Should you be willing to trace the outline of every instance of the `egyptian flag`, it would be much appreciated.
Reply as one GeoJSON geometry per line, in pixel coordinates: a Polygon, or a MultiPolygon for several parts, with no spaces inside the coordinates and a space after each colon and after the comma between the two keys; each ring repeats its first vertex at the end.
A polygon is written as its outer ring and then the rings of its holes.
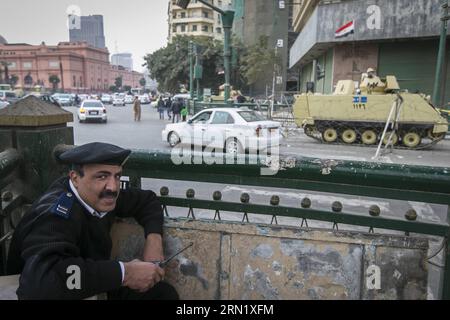
{"type": "Polygon", "coordinates": [[[354,21],[352,21],[347,23],[338,29],[335,33],[335,37],[338,38],[344,37],[350,34],[354,33],[355,29],[354,25],[354,21]]]}

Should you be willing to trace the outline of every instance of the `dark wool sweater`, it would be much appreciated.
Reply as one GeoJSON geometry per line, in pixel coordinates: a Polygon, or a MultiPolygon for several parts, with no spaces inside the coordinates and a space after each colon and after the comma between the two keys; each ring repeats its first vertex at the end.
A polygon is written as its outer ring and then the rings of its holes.
{"type": "Polygon", "coordinates": [[[112,245],[110,230],[116,217],[124,218],[129,217],[134,217],[138,223],[144,227],[146,237],[149,233],[157,233],[162,234],[163,216],[162,206],[153,191],[131,190],[121,191],[117,201],[116,208],[101,219],[90,214],[71,192],[68,177],[56,180],[41,198],[34,203],[31,209],[20,222],[14,233],[9,252],[7,267],[8,274],[21,274],[19,286],[17,293],[19,299],[81,299],[120,288],[122,284],[122,275],[120,265],[117,261],[110,261],[112,245]],[[70,290],[67,285],[67,280],[73,273],[68,272],[69,265],[79,267],[81,278],[81,288],[70,290]],[[61,214],[54,210],[64,197],[64,207],[69,209],[61,214]]]}

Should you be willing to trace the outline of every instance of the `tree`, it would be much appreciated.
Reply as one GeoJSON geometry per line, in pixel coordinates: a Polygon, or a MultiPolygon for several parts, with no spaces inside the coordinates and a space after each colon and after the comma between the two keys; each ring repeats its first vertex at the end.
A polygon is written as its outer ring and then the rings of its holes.
{"type": "Polygon", "coordinates": [[[110,86],[109,89],[110,92],[117,92],[118,91],[117,87],[113,85],[114,86],[110,86]]]}
{"type": "Polygon", "coordinates": [[[176,36],[171,43],[164,47],[145,57],[146,63],[144,64],[149,70],[153,77],[159,84],[160,91],[163,91],[175,93],[179,91],[181,85],[189,84],[189,53],[188,51],[190,39],[202,48],[201,53],[203,68],[203,78],[200,83],[211,88],[216,88],[223,84],[224,80],[222,76],[218,76],[216,70],[223,60],[223,42],[217,41],[213,41],[208,37],[202,37],[176,36]]]}
{"type": "Polygon", "coordinates": [[[5,82],[6,84],[9,80],[9,71],[8,67],[9,63],[5,61],[0,61],[0,83],[5,82]],[[4,79],[2,76],[4,72],[4,79]]]}
{"type": "Polygon", "coordinates": [[[19,79],[17,75],[11,75],[10,80],[9,78],[9,82],[13,88],[14,87],[15,87],[19,79]]]}
{"type": "Polygon", "coordinates": [[[139,81],[140,85],[144,88],[146,84],[146,82],[145,78],[141,78],[139,81]]]}
{"type": "Polygon", "coordinates": [[[56,75],[50,75],[49,78],[49,82],[52,84],[53,88],[53,92],[55,92],[57,88],[59,83],[60,83],[60,80],[58,76],[56,75]]]}
{"type": "Polygon", "coordinates": [[[122,82],[122,77],[120,76],[116,78],[115,79],[115,84],[116,88],[120,90],[120,89],[122,86],[123,80],[122,82]]]}
{"type": "Polygon", "coordinates": [[[275,49],[268,47],[268,43],[269,37],[265,36],[261,36],[256,44],[248,47],[242,58],[240,70],[248,85],[254,84],[261,79],[272,79],[272,75],[274,71],[274,68],[280,68],[282,63],[281,56],[277,54],[275,49]]]}
{"type": "Polygon", "coordinates": [[[130,92],[132,88],[130,87],[132,86],[127,85],[126,84],[123,88],[125,92],[130,92]]]}

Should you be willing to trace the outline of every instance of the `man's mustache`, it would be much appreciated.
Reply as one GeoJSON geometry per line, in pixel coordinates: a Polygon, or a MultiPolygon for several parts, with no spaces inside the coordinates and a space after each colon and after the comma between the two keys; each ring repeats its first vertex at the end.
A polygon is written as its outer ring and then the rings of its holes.
{"type": "Polygon", "coordinates": [[[106,190],[102,192],[101,192],[99,196],[100,199],[105,198],[109,198],[114,197],[112,198],[117,198],[118,194],[118,192],[108,191],[110,190],[106,190]]]}

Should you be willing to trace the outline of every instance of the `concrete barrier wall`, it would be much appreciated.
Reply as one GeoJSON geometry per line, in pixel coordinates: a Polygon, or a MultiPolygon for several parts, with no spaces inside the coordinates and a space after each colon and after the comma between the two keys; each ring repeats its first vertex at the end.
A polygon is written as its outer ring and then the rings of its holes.
{"type": "MultiPolygon", "coordinates": [[[[289,299],[427,299],[427,272],[426,259],[428,247],[428,240],[422,238],[369,234],[353,232],[322,230],[311,230],[288,227],[205,221],[196,221],[181,219],[167,219],[165,225],[165,253],[167,257],[193,242],[194,246],[183,253],[171,262],[166,269],[166,280],[176,287],[182,299],[216,300],[221,299],[243,300],[264,299],[270,300],[289,299]]],[[[114,226],[112,231],[113,243],[113,257],[126,261],[140,257],[144,245],[143,230],[135,224],[123,221],[114,226]]]]}

